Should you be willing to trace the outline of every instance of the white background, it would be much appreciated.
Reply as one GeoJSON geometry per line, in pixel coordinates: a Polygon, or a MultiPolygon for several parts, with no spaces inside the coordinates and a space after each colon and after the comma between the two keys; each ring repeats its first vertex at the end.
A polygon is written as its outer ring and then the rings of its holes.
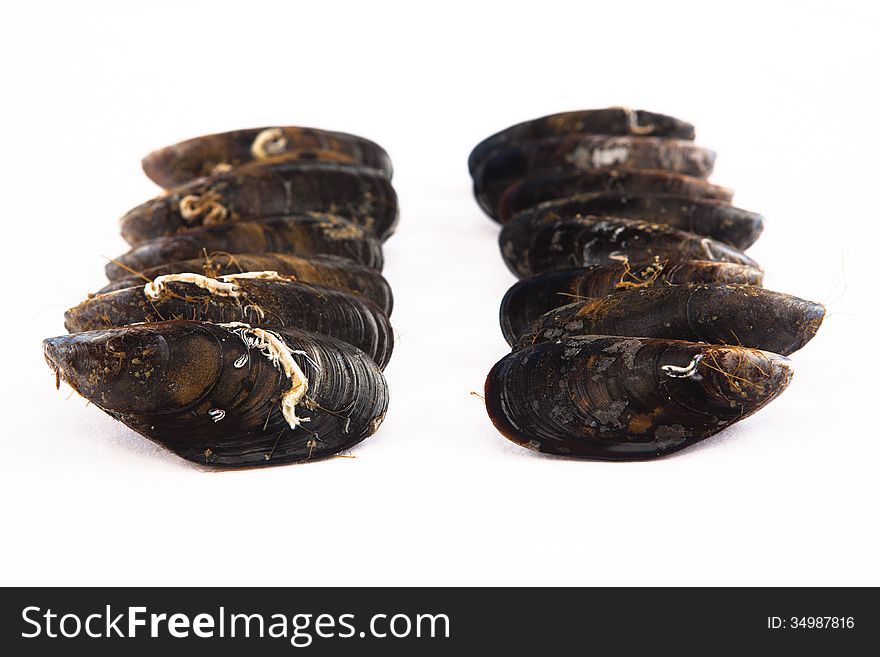
{"type": "Polygon", "coordinates": [[[877,99],[880,18],[868,3],[549,2],[534,3],[237,3],[16,3],[4,12],[0,49],[2,65],[2,372],[0,379],[0,584],[231,584],[236,585],[427,584],[880,584],[877,555],[878,456],[877,331],[879,118],[877,99]],[[388,148],[403,212],[399,231],[387,244],[385,273],[394,288],[398,343],[387,373],[393,399],[385,425],[346,459],[242,472],[207,473],[161,450],[61,388],[42,359],[40,339],[63,333],[62,312],[102,285],[104,258],[125,251],[115,218],[160,191],[140,172],[139,159],[156,147],[208,132],[275,124],[311,125],[363,134],[388,148]],[[766,286],[827,303],[829,315],[816,340],[794,356],[795,378],[789,390],[758,415],[671,459],[635,464],[575,462],[534,455],[501,438],[493,429],[477,396],[489,367],[507,351],[497,324],[497,305],[513,279],[498,256],[496,226],[479,212],[471,196],[465,158],[476,141],[514,122],[557,111],[621,104],[669,113],[697,124],[698,142],[719,151],[714,181],[737,189],[736,204],[767,216],[766,232],[750,253],[767,268],[766,286]]]}

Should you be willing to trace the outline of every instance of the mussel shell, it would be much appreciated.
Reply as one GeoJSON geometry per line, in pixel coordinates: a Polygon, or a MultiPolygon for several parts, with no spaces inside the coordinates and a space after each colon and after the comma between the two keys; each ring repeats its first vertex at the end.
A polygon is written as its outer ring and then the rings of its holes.
{"type": "Polygon", "coordinates": [[[174,319],[206,321],[218,323],[241,322],[267,327],[289,327],[329,336],[356,346],[376,361],[380,368],[384,368],[391,356],[393,345],[393,333],[388,318],[382,310],[365,298],[333,288],[287,280],[233,279],[240,291],[240,297],[221,296],[187,282],[168,282],[164,293],[155,299],[147,297],[143,284],[90,298],[65,313],[65,328],[71,332],[97,330],[143,322],[150,323],[174,319]]]}
{"type": "Polygon", "coordinates": [[[308,213],[300,216],[271,218],[203,226],[172,236],[157,238],[144,242],[107,264],[105,270],[108,280],[117,280],[152,267],[177,261],[195,258],[218,251],[230,253],[285,253],[305,257],[316,255],[330,255],[344,257],[370,268],[381,270],[383,262],[381,244],[370,232],[342,218],[327,213],[308,213]]]}
{"type": "Polygon", "coordinates": [[[490,136],[478,144],[472,151],[468,160],[469,172],[473,175],[488,155],[499,146],[528,139],[532,139],[576,133],[589,133],[607,135],[647,135],[688,140],[693,140],[695,135],[694,126],[673,117],[644,110],[635,110],[618,107],[571,111],[541,117],[516,124],[490,136]]]}
{"type": "Polygon", "coordinates": [[[205,465],[232,468],[271,465],[317,459],[348,449],[375,432],[385,415],[388,402],[387,384],[376,363],[355,347],[332,338],[289,328],[273,329],[292,350],[302,350],[307,356],[293,356],[308,379],[308,392],[296,409],[310,420],[292,430],[281,411],[278,400],[290,387],[290,381],[256,348],[250,349],[231,329],[205,322],[174,321],[59,336],[43,341],[47,363],[83,397],[139,433],[188,460],[205,465]]]}
{"type": "Polygon", "coordinates": [[[730,246],[712,239],[660,224],[617,217],[598,217],[588,216],[559,218],[551,215],[543,217],[523,213],[503,226],[499,239],[502,257],[512,272],[519,277],[525,277],[549,271],[579,267],[614,264],[627,257],[630,262],[651,262],[655,257],[672,262],[698,259],[734,263],[757,267],[754,260],[730,246]]]}
{"type": "Polygon", "coordinates": [[[122,237],[132,245],[161,236],[170,235],[204,224],[206,216],[213,222],[229,222],[273,216],[288,216],[311,212],[329,212],[345,218],[385,239],[393,232],[398,218],[397,197],[387,177],[377,170],[327,162],[284,161],[272,163],[254,163],[186,183],[129,211],[120,220],[122,237]],[[219,211],[213,216],[207,208],[196,216],[185,217],[182,211],[183,199],[210,200],[210,208],[219,211]]]}
{"type": "MultiPolygon", "coordinates": [[[[271,127],[262,127],[201,136],[159,149],[146,156],[142,162],[143,169],[149,178],[164,188],[170,188],[213,173],[218,165],[238,166],[255,160],[251,148],[256,138],[271,127]]],[[[364,165],[382,171],[389,179],[393,173],[389,156],[379,145],[367,139],[354,135],[311,128],[289,126],[280,128],[286,141],[283,153],[279,153],[277,159],[290,158],[307,160],[312,159],[330,159],[364,165]]]]}
{"type": "Polygon", "coordinates": [[[505,339],[512,345],[518,336],[525,331],[532,322],[545,313],[578,300],[600,297],[634,286],[642,287],[697,284],[728,284],[762,286],[763,272],[758,268],[733,263],[701,261],[671,262],[632,264],[617,263],[610,265],[577,268],[548,272],[518,281],[506,293],[501,303],[500,322],[505,339]]]}
{"type": "Polygon", "coordinates": [[[645,460],[676,452],[714,434],[763,407],[785,389],[793,375],[788,360],[784,356],[736,347],[698,344],[683,341],[612,336],[579,336],[552,343],[546,343],[511,353],[496,364],[487,378],[485,389],[486,406],[493,423],[504,436],[524,447],[551,454],[603,460],[645,460]],[[663,366],[673,366],[691,375],[669,375],[663,366]]]}
{"type": "MultiPolygon", "coordinates": [[[[357,293],[371,300],[390,316],[393,306],[393,296],[390,286],[381,273],[338,256],[315,255],[305,258],[279,253],[249,253],[243,254],[213,253],[205,257],[174,262],[145,269],[139,273],[150,280],[163,275],[191,272],[213,277],[257,271],[274,271],[284,276],[292,276],[301,282],[329,286],[357,293]]],[[[99,294],[144,284],[144,278],[131,276],[110,283],[99,290],[99,294]]]]}
{"type": "Polygon", "coordinates": [[[544,217],[564,218],[590,215],[597,216],[614,216],[654,222],[712,238],[730,245],[740,250],[745,250],[755,242],[763,230],[763,218],[758,214],[734,207],[725,202],[707,199],[690,199],[685,197],[669,195],[633,195],[610,193],[577,195],[543,203],[521,213],[537,220],[544,217]]]}
{"type": "Polygon", "coordinates": [[[504,223],[516,214],[545,202],[590,193],[616,194],[624,196],[662,194],[694,199],[712,199],[729,203],[734,193],[729,189],[708,182],[701,178],[659,170],[607,168],[594,171],[569,171],[541,176],[531,176],[515,182],[506,189],[501,198],[494,218],[504,223]]]}
{"type": "Polygon", "coordinates": [[[696,146],[692,142],[651,137],[612,137],[600,135],[570,135],[515,143],[497,148],[486,158],[474,176],[474,193],[481,208],[490,216],[494,214],[504,191],[513,183],[524,177],[572,171],[588,171],[613,167],[636,169],[659,169],[704,178],[711,174],[716,154],[708,149],[696,146]]]}
{"type": "Polygon", "coordinates": [[[539,317],[519,336],[513,347],[519,349],[542,342],[554,341],[578,335],[610,335],[675,339],[742,346],[788,355],[799,349],[812,339],[824,318],[825,310],[822,305],[782,293],[749,286],[710,285],[668,286],[623,290],[604,297],[575,302],[552,310],[539,317]]]}

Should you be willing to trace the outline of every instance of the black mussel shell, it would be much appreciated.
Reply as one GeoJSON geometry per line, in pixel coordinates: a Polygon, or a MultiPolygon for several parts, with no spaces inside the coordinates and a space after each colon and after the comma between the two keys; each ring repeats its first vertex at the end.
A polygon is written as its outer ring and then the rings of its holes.
{"type": "Polygon", "coordinates": [[[661,261],[677,262],[696,259],[740,264],[757,268],[757,263],[741,252],[728,245],[709,238],[670,227],[666,225],[616,217],[600,217],[588,216],[559,218],[551,215],[535,217],[527,213],[517,217],[503,226],[499,239],[503,259],[512,272],[520,278],[550,271],[596,265],[614,265],[626,260],[633,263],[650,262],[657,258],[661,261]]]}
{"type": "Polygon", "coordinates": [[[288,126],[246,129],[197,137],[152,152],[143,159],[143,168],[148,177],[164,188],[176,187],[191,180],[250,162],[283,159],[320,160],[359,164],[380,170],[390,179],[392,172],[391,162],[387,153],[374,142],[355,135],[310,128],[288,126]]]}
{"type": "Polygon", "coordinates": [[[122,236],[130,245],[200,226],[266,217],[299,215],[306,212],[328,212],[345,218],[385,239],[394,231],[398,217],[397,197],[387,177],[374,169],[324,162],[283,161],[265,164],[255,163],[191,181],[129,211],[120,220],[122,236]]]}
{"type": "Polygon", "coordinates": [[[505,294],[500,307],[500,323],[505,338],[511,345],[538,317],[554,309],[574,302],[605,296],[621,290],[673,285],[714,284],[728,284],[762,286],[763,272],[758,268],[733,263],[704,261],[662,262],[658,261],[646,263],[616,263],[611,265],[586,267],[547,272],[518,281],[505,294]]]}
{"type": "Polygon", "coordinates": [[[300,216],[280,217],[203,226],[172,236],[157,238],[144,242],[107,264],[104,271],[110,281],[142,273],[145,269],[172,262],[196,258],[215,252],[238,253],[283,253],[306,257],[325,255],[344,257],[369,268],[381,270],[383,262],[381,244],[370,232],[344,219],[331,214],[310,213],[300,216]]]}
{"type": "Polygon", "coordinates": [[[155,283],[123,289],[89,298],[65,313],[65,327],[72,332],[106,329],[136,323],[183,319],[220,323],[243,322],[264,327],[289,327],[329,336],[356,346],[376,361],[383,369],[391,357],[393,346],[393,333],[387,315],[368,299],[337,289],[272,276],[268,278],[231,278],[224,282],[214,279],[205,279],[206,284],[218,284],[222,292],[218,293],[191,282],[170,280],[157,287],[155,283]]]}
{"type": "Polygon", "coordinates": [[[676,340],[606,336],[580,336],[515,351],[498,362],[487,377],[485,392],[487,410],[494,424],[505,437],[526,448],[555,455],[604,460],[645,460],[667,455],[697,443],[762,408],[786,388],[793,374],[788,360],[783,356],[740,347],[699,344],[676,340]]]}
{"type": "Polygon", "coordinates": [[[745,250],[755,242],[763,231],[763,219],[761,215],[735,207],[726,202],[708,199],[694,199],[670,195],[624,195],[611,192],[600,194],[584,194],[542,203],[518,215],[515,219],[522,215],[530,217],[532,221],[539,221],[545,217],[564,219],[569,217],[590,216],[613,216],[646,221],[661,224],[711,238],[730,245],[739,250],[745,250]]]}
{"type": "Polygon", "coordinates": [[[223,253],[209,253],[200,258],[172,262],[145,269],[140,272],[141,276],[131,276],[111,282],[99,290],[98,294],[140,285],[162,275],[196,272],[211,277],[233,275],[247,272],[274,271],[283,276],[290,276],[301,282],[333,287],[357,293],[376,303],[389,316],[393,307],[393,296],[390,286],[381,273],[340,256],[315,255],[305,258],[283,253],[223,253]]]}
{"type": "Polygon", "coordinates": [[[814,337],[826,313],[822,305],[782,293],[751,286],[697,285],[693,286],[666,286],[623,290],[604,297],[575,302],[552,310],[537,318],[516,340],[513,348],[521,348],[541,342],[554,341],[577,335],[611,335],[675,339],[741,346],[769,351],[787,356],[802,347],[814,337]]]}
{"type": "Polygon", "coordinates": [[[598,109],[570,111],[541,117],[516,124],[489,137],[478,144],[471,153],[467,162],[472,176],[489,154],[499,146],[525,140],[578,133],[588,133],[606,135],[633,135],[663,137],[693,141],[695,134],[694,125],[670,116],[644,110],[636,110],[620,107],[598,109]]]}
{"type": "Polygon", "coordinates": [[[294,383],[254,340],[256,329],[189,321],[171,321],[60,336],[45,340],[42,347],[49,366],[82,396],[132,429],[188,460],[205,465],[232,468],[272,465],[318,459],[350,448],[375,432],[387,412],[388,392],[384,377],[374,361],[353,346],[339,340],[290,328],[272,328],[275,338],[281,340],[307,380],[307,389],[292,411],[298,420],[294,427],[282,409],[282,402],[294,383]]]}
{"type": "Polygon", "coordinates": [[[600,135],[571,135],[515,143],[494,149],[479,168],[474,177],[474,192],[478,203],[489,216],[493,216],[506,189],[521,178],[574,171],[590,171],[615,167],[634,169],[657,169],[704,178],[710,175],[714,166],[715,152],[698,146],[691,142],[651,137],[612,137],[600,135]]]}
{"type": "Polygon", "coordinates": [[[660,194],[696,199],[712,199],[724,202],[731,202],[733,194],[732,190],[708,182],[701,178],[660,170],[607,168],[593,171],[568,171],[546,175],[529,176],[514,183],[505,190],[499,202],[495,218],[503,222],[523,211],[548,201],[586,194],[649,195],[660,194]]]}

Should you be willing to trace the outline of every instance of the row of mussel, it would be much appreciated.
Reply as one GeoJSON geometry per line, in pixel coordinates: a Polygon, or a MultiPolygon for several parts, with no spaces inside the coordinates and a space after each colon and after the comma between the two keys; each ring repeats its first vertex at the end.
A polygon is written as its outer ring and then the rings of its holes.
{"type": "Polygon", "coordinates": [[[505,437],[525,447],[550,454],[609,460],[649,459],[675,452],[710,436],[766,405],[786,388],[793,374],[787,356],[812,339],[824,317],[824,306],[762,288],[763,270],[744,252],[763,231],[762,217],[731,205],[732,191],[708,182],[716,154],[694,144],[694,126],[666,115],[620,107],[557,114],[517,124],[484,140],[470,153],[469,166],[478,203],[489,216],[501,223],[500,248],[505,263],[520,280],[505,294],[500,311],[501,330],[514,351],[496,364],[486,380],[486,406],[493,423],[505,437]]]}
{"type": "Polygon", "coordinates": [[[141,434],[189,460],[220,467],[242,467],[288,463],[329,456],[352,447],[376,431],[385,416],[389,395],[382,371],[393,351],[391,290],[380,272],[383,264],[382,242],[392,234],[399,218],[389,156],[379,145],[358,136],[309,128],[275,127],[230,132],[196,138],[153,152],[142,161],[145,173],[167,191],[128,212],[121,218],[121,233],[132,248],[106,265],[109,284],[64,315],[68,335],[44,340],[44,355],[55,372],[85,398],[141,434]]]}

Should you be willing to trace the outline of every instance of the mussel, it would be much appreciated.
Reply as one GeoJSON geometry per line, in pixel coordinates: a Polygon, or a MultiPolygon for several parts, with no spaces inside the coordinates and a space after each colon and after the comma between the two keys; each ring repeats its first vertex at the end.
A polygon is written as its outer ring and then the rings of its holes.
{"type": "Polygon", "coordinates": [[[143,168],[148,177],[164,188],[175,187],[196,178],[225,171],[248,162],[284,159],[321,160],[361,164],[381,171],[390,179],[392,172],[391,162],[387,153],[376,143],[355,135],[310,128],[288,126],[255,128],[208,135],[187,140],[152,152],[143,159],[143,168]]]}
{"type": "Polygon", "coordinates": [[[370,232],[338,216],[325,213],[307,213],[302,215],[225,223],[200,227],[172,236],[157,238],[144,242],[107,264],[105,269],[108,279],[116,280],[162,264],[199,257],[206,253],[221,251],[231,253],[283,253],[309,257],[315,254],[341,256],[373,269],[381,270],[383,260],[380,242],[370,232]]]}
{"type": "Polygon", "coordinates": [[[677,340],[607,336],[578,336],[515,351],[498,362],[489,373],[485,388],[486,407],[493,423],[505,437],[525,447],[550,454],[606,460],[645,460],[667,455],[699,442],[757,411],[781,393],[789,383],[793,373],[785,356],[740,347],[700,344],[677,340]]]}
{"type": "Polygon", "coordinates": [[[520,280],[509,289],[502,301],[500,311],[500,325],[505,338],[510,345],[540,316],[549,311],[576,301],[605,296],[621,290],[693,284],[727,284],[761,286],[764,272],[755,267],[732,263],[703,261],[667,262],[658,259],[647,263],[616,262],[610,265],[575,268],[548,272],[520,280]]]}
{"type": "Polygon", "coordinates": [[[146,174],[169,191],[129,211],[120,221],[123,237],[134,247],[105,266],[109,284],[64,314],[69,335],[44,340],[42,350],[60,385],[62,378],[89,401],[144,436],[188,460],[224,469],[298,462],[330,456],[354,446],[379,428],[388,406],[388,390],[382,371],[393,350],[393,333],[388,319],[393,303],[390,287],[380,273],[383,262],[381,241],[392,233],[398,220],[397,196],[390,183],[392,169],[387,153],[374,142],[352,135],[309,128],[271,127],[202,136],[151,153],[142,161],[146,174]]]}
{"type": "Polygon", "coordinates": [[[58,378],[66,381],[82,396],[134,430],[188,460],[207,465],[234,468],[288,463],[330,456],[353,446],[376,431],[387,411],[388,393],[384,377],[375,362],[355,347],[332,338],[290,328],[263,329],[242,324],[218,324],[180,320],[71,334],[44,340],[43,347],[46,360],[58,378]]]}
{"type": "Polygon", "coordinates": [[[266,327],[290,327],[330,336],[356,346],[376,361],[380,368],[384,368],[390,358],[393,347],[393,334],[388,318],[382,310],[363,297],[330,287],[302,283],[268,270],[213,278],[194,273],[172,274],[158,277],[148,283],[92,297],[65,313],[65,326],[69,332],[97,330],[136,323],[183,319],[220,323],[243,322],[266,327]]]}
{"type": "Polygon", "coordinates": [[[195,227],[264,217],[297,215],[306,212],[328,212],[345,218],[385,239],[393,232],[398,218],[397,197],[387,177],[378,170],[329,162],[314,162],[294,160],[269,163],[253,163],[186,183],[129,211],[120,220],[122,237],[131,244],[176,233],[195,227]]]}
{"type": "Polygon", "coordinates": [[[671,195],[695,199],[712,199],[729,203],[733,196],[732,190],[708,182],[701,178],[660,170],[607,168],[593,171],[580,171],[572,170],[546,175],[529,176],[510,185],[501,196],[494,218],[503,222],[523,211],[547,201],[591,193],[616,194],[623,196],[656,194],[671,195]]]}
{"type": "Polygon", "coordinates": [[[632,195],[610,192],[581,194],[542,203],[517,215],[514,220],[539,222],[545,217],[560,219],[582,216],[614,216],[648,221],[663,224],[720,241],[744,251],[755,242],[763,230],[763,219],[760,215],[733,206],[725,202],[707,199],[692,199],[680,196],[655,194],[645,195],[632,195]]]}
{"type": "Polygon", "coordinates": [[[715,152],[694,145],[694,126],[669,116],[620,109],[576,111],[542,117],[507,128],[476,145],[468,162],[479,207],[502,225],[499,243],[505,264],[521,280],[509,289],[499,309],[502,332],[514,351],[495,365],[486,381],[486,407],[499,432],[523,447],[558,455],[611,460],[649,459],[674,452],[714,434],[762,407],[786,388],[793,374],[787,357],[814,337],[826,313],[823,305],[763,289],[763,269],[744,252],[763,232],[763,217],[731,205],[732,191],[706,181],[714,168],[715,152]]]}
{"type": "Polygon", "coordinates": [[[202,257],[159,265],[141,270],[138,276],[131,276],[114,281],[98,290],[99,294],[144,284],[159,276],[189,272],[196,272],[213,278],[249,272],[274,271],[281,275],[292,277],[301,282],[339,288],[357,293],[371,300],[390,316],[393,306],[393,298],[391,288],[381,273],[342,257],[325,255],[312,255],[306,258],[280,253],[217,253],[205,253],[202,257]]]}
{"type": "Polygon", "coordinates": [[[604,135],[630,135],[664,137],[693,141],[695,134],[694,125],[670,116],[644,110],[636,110],[624,107],[602,108],[604,109],[581,110],[558,113],[518,123],[492,135],[479,143],[472,151],[468,160],[469,171],[473,175],[492,151],[500,146],[525,140],[579,133],[588,133],[604,135]]]}
{"type": "Polygon", "coordinates": [[[537,174],[544,175],[569,171],[588,171],[613,167],[644,169],[657,169],[704,178],[711,174],[715,158],[715,153],[688,141],[651,137],[616,136],[573,134],[514,143],[494,149],[483,162],[474,175],[474,193],[481,208],[491,217],[495,214],[504,191],[519,179],[537,174]]]}
{"type": "Polygon", "coordinates": [[[825,310],[822,305],[782,293],[751,286],[709,285],[684,285],[622,290],[603,297],[574,302],[554,309],[537,318],[512,344],[517,349],[543,342],[554,341],[580,335],[608,335],[675,339],[756,348],[788,356],[813,338],[824,317],[825,310]]]}
{"type": "Polygon", "coordinates": [[[537,216],[525,213],[503,225],[499,239],[502,255],[506,264],[516,276],[525,277],[549,271],[584,266],[613,264],[627,258],[632,262],[650,262],[656,257],[663,261],[677,262],[697,259],[733,263],[757,267],[757,263],[746,255],[730,246],[707,237],[673,228],[667,225],[615,217],[580,216],[560,218],[555,215],[537,216]]]}

